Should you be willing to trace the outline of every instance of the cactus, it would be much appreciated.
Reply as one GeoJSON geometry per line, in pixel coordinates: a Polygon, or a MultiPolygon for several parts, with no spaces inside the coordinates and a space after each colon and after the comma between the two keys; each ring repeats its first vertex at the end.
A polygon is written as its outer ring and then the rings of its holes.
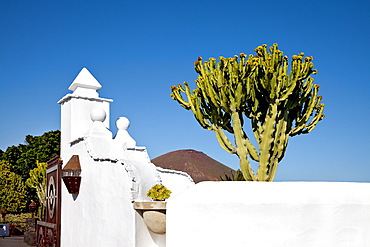
{"type": "Polygon", "coordinates": [[[273,181],[279,163],[284,156],[287,146],[289,136],[309,133],[315,128],[317,123],[324,118],[324,106],[321,102],[322,96],[318,95],[319,85],[313,84],[313,78],[309,75],[317,73],[312,62],[313,57],[303,57],[304,53],[292,56],[291,67],[288,63],[288,57],[283,55],[283,51],[277,50],[279,45],[275,44],[268,49],[266,44],[255,48],[256,55],[246,55],[242,53],[231,58],[220,57],[218,63],[214,57],[205,62],[200,56],[195,63],[195,70],[199,75],[196,81],[197,88],[191,91],[187,82],[171,87],[172,91],[171,97],[175,100],[184,108],[192,111],[197,121],[203,128],[214,131],[220,146],[228,152],[237,155],[240,160],[240,167],[244,177],[248,181],[273,181]],[[244,122],[246,118],[250,119],[257,149],[252,143],[250,138],[244,130],[244,122]],[[250,160],[257,161],[259,165],[256,175],[251,167],[250,160]],[[234,137],[233,144],[225,132],[231,133],[234,137]]]}

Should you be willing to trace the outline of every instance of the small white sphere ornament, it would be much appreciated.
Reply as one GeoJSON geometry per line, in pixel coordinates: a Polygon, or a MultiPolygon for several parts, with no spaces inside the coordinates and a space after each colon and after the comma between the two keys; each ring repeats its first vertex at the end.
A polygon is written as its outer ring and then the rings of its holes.
{"type": "Polygon", "coordinates": [[[119,130],[127,130],[129,128],[130,124],[129,120],[127,119],[129,118],[123,117],[119,117],[116,122],[116,125],[119,130]]]}
{"type": "Polygon", "coordinates": [[[99,108],[95,108],[90,114],[90,116],[91,120],[95,122],[95,121],[104,122],[106,118],[106,113],[103,109],[99,108]]]}

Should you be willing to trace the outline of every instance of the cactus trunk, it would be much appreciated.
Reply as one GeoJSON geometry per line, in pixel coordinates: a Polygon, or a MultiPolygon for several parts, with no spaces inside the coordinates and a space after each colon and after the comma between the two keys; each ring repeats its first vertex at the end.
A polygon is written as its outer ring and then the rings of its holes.
{"type": "Polygon", "coordinates": [[[245,144],[246,138],[243,134],[242,126],[238,112],[233,112],[232,115],[232,122],[234,131],[236,148],[236,153],[238,156],[240,160],[240,167],[242,172],[245,179],[249,181],[253,181],[256,180],[255,176],[248,159],[248,149],[245,144]]]}

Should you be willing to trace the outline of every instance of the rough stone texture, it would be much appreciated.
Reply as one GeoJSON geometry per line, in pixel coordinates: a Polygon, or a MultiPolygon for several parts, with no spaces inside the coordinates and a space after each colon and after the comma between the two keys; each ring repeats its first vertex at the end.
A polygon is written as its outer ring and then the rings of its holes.
{"type": "Polygon", "coordinates": [[[25,231],[31,231],[35,232],[36,231],[37,221],[40,219],[36,218],[30,218],[26,219],[26,224],[25,231]]]}
{"type": "Polygon", "coordinates": [[[36,232],[29,231],[24,233],[24,242],[28,245],[32,246],[36,246],[36,232]]]}
{"type": "Polygon", "coordinates": [[[133,206],[139,213],[142,217],[146,225],[150,231],[157,234],[161,234],[161,235],[166,233],[166,202],[164,201],[152,201],[150,202],[134,202],[133,206]]]}
{"type": "Polygon", "coordinates": [[[143,214],[143,218],[145,223],[149,230],[150,230],[154,233],[159,234],[165,234],[166,232],[166,216],[165,211],[160,211],[151,210],[147,211],[144,211],[143,214]]]}
{"type": "Polygon", "coordinates": [[[37,221],[40,219],[34,218],[29,218],[27,219],[26,220],[26,225],[24,235],[24,242],[32,246],[36,246],[36,233],[37,221]]]}

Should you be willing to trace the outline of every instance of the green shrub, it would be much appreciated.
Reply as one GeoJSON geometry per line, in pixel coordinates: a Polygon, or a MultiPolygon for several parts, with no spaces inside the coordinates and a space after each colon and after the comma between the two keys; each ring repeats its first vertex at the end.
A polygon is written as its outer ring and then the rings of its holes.
{"type": "Polygon", "coordinates": [[[156,201],[162,201],[167,199],[171,196],[170,195],[172,192],[165,187],[164,185],[157,184],[155,185],[145,194],[153,200],[156,201]]]}
{"type": "Polygon", "coordinates": [[[6,218],[5,216],[6,222],[9,222],[13,224],[17,227],[24,227],[27,225],[24,223],[20,223],[22,222],[26,222],[26,219],[32,217],[32,214],[30,213],[24,213],[20,214],[6,214],[6,218]]]}

